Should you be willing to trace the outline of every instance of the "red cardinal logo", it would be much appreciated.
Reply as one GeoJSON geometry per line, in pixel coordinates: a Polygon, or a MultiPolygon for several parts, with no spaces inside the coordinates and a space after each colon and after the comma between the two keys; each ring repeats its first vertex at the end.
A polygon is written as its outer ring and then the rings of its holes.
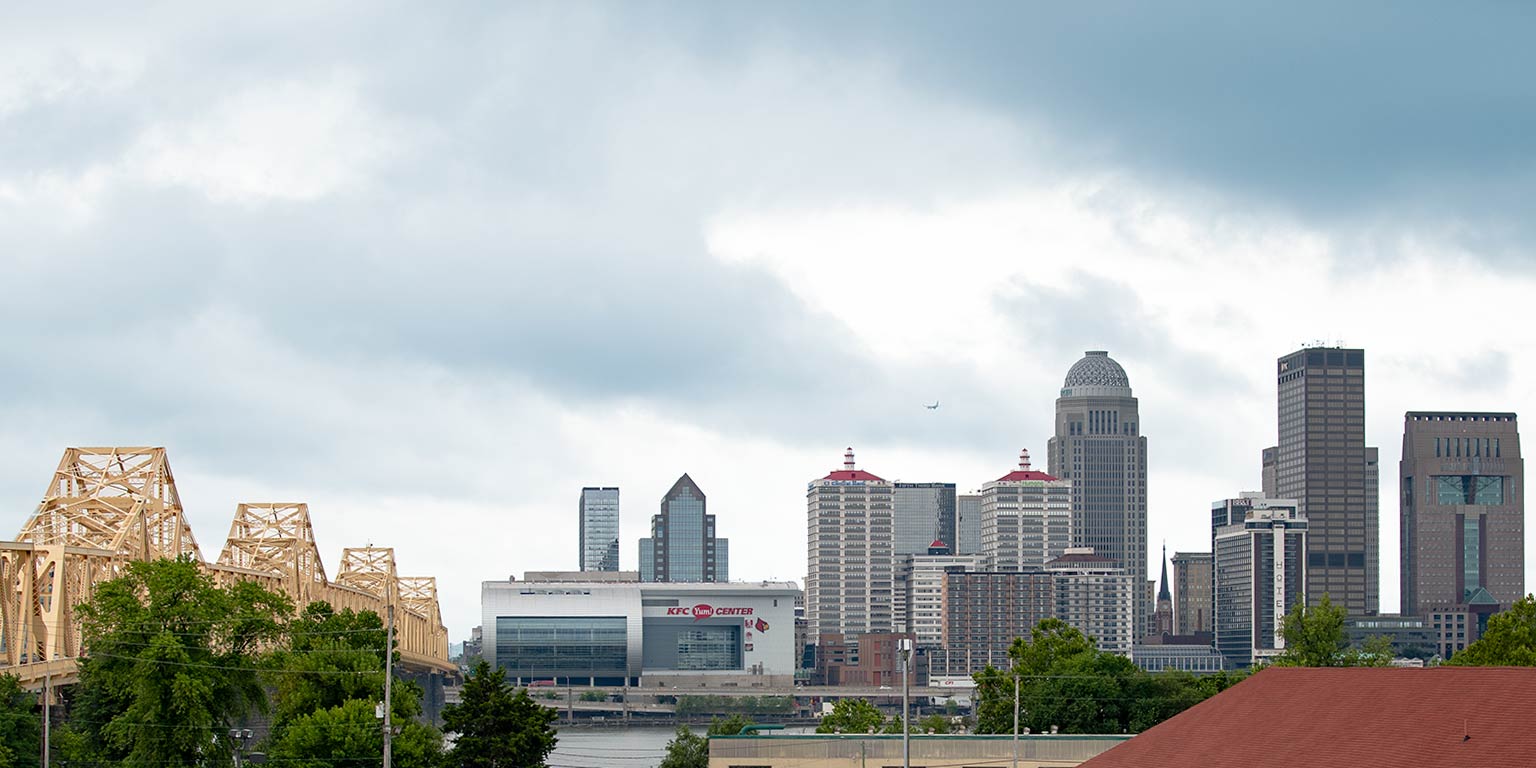
{"type": "Polygon", "coordinates": [[[766,632],[769,628],[769,624],[765,620],[758,618],[755,624],[755,629],[759,632],[766,632]]]}

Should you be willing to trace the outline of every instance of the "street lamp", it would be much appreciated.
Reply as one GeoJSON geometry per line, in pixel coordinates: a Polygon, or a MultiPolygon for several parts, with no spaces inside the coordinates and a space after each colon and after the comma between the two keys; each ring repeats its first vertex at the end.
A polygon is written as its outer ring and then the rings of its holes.
{"type": "Polygon", "coordinates": [[[910,768],[910,738],[909,707],[909,672],[912,647],[912,639],[904,638],[899,641],[900,654],[902,663],[903,687],[902,740],[903,768],[910,768]]]}
{"type": "Polygon", "coordinates": [[[241,768],[243,753],[249,742],[253,736],[253,730],[246,728],[231,728],[228,733],[234,746],[234,756],[235,768],[241,768]]]}

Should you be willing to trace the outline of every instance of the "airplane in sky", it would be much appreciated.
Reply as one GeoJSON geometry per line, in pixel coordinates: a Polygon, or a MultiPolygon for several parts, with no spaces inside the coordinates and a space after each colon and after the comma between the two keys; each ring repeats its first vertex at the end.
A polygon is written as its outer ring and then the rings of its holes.
{"type": "Polygon", "coordinates": [[[930,410],[936,410],[940,407],[940,403],[937,399],[933,404],[929,405],[925,404],[923,407],[930,410]]]}

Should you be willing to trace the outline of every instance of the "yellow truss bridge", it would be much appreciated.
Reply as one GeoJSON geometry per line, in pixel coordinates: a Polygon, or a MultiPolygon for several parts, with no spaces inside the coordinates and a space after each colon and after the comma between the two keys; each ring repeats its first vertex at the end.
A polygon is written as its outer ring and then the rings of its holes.
{"type": "Polygon", "coordinates": [[[164,448],[138,447],[67,448],[37,509],[14,540],[0,544],[0,673],[15,674],[30,689],[40,688],[46,675],[59,684],[75,680],[77,658],[87,654],[74,608],[89,599],[96,584],[120,575],[128,562],[188,556],[201,563],[219,584],[249,580],[290,597],[297,608],[323,599],[337,609],[371,610],[382,616],[393,605],[402,665],[417,672],[450,672],[447,632],[441,620],[435,578],[398,576],[392,547],[345,548],[335,580],[328,579],[313,535],[307,503],[239,503],[226,542],[215,563],[206,561],[187,523],[164,448]]]}

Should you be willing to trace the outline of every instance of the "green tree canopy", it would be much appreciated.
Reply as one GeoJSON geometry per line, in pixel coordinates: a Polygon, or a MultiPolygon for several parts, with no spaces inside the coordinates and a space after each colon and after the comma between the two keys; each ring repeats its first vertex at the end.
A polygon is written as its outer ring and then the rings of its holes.
{"type": "Polygon", "coordinates": [[[98,584],[90,602],[78,607],[88,656],[79,661],[79,678],[70,718],[78,738],[65,737],[77,761],[105,761],[130,768],[167,765],[222,766],[230,763],[232,753],[226,730],[253,710],[266,707],[258,672],[258,651],[279,639],[283,621],[293,610],[286,597],[245,581],[220,588],[196,561],[186,558],[129,563],[123,576],[98,584]]]}
{"type": "Polygon", "coordinates": [[[1390,639],[1383,636],[1371,638],[1363,647],[1350,647],[1344,624],[1345,613],[1342,607],[1334,605],[1325,592],[1316,607],[1310,607],[1299,599],[1284,619],[1282,629],[1285,647],[1271,662],[1274,666],[1295,667],[1326,667],[1387,666],[1394,657],[1390,639]]]}
{"type": "Polygon", "coordinates": [[[31,768],[40,764],[40,743],[41,721],[36,709],[37,697],[23,689],[15,675],[0,675],[0,768],[31,768]]]}
{"type": "Polygon", "coordinates": [[[734,735],[739,734],[742,728],[753,724],[754,720],[739,713],[723,718],[712,718],[707,732],[708,736],[721,735],[734,735]]]}
{"type": "Polygon", "coordinates": [[[1529,594],[1513,604],[1510,609],[1490,617],[1487,628],[1481,637],[1447,661],[1448,665],[1475,666],[1536,666],[1536,598],[1529,594]]]}
{"type": "Polygon", "coordinates": [[[1008,652],[1014,664],[1008,669],[988,668],[976,674],[978,703],[977,731],[981,733],[1011,733],[1014,725],[1015,689],[1017,685],[1019,728],[1041,733],[1055,726],[1065,733],[1122,733],[1143,731],[1243,679],[1244,673],[1224,673],[1200,677],[1180,672],[1146,673],[1123,656],[1099,650],[1092,639],[1060,619],[1045,619],[1033,629],[1028,640],[1017,638],[1008,652]]]}
{"type": "Polygon", "coordinates": [[[443,717],[446,731],[457,734],[457,741],[448,756],[450,764],[464,768],[540,768],[556,745],[556,733],[553,725],[559,714],[531,700],[525,689],[513,689],[500,668],[493,668],[482,658],[463,685],[460,703],[446,708],[443,717]]]}
{"type": "Polygon", "coordinates": [[[657,768],[708,768],[708,738],[694,734],[687,726],[678,725],[673,739],[668,742],[666,755],[657,768]]]}
{"type": "MultiPolygon", "coordinates": [[[[349,766],[381,764],[383,751],[383,730],[372,701],[354,698],[337,705],[302,714],[291,719],[279,734],[275,735],[268,749],[268,759],[276,763],[297,768],[345,768],[349,766]]],[[[413,720],[396,721],[399,732],[392,741],[392,763],[401,768],[431,768],[439,763],[441,755],[440,737],[432,728],[413,720]]]]}
{"type": "MultiPolygon", "coordinates": [[[[317,601],[310,604],[286,626],[284,644],[270,655],[268,666],[267,683],[276,694],[274,730],[280,732],[292,720],[317,711],[338,707],[351,700],[382,701],[385,663],[386,628],[375,612],[336,611],[327,602],[317,601]]],[[[391,698],[397,702],[395,715],[403,719],[419,713],[419,696],[412,696],[415,686],[407,686],[405,690],[391,698]]]]}
{"type": "Polygon", "coordinates": [[[823,716],[816,730],[817,733],[842,733],[859,734],[883,730],[886,718],[876,707],[867,700],[856,698],[844,698],[835,703],[832,712],[823,716]]]}

